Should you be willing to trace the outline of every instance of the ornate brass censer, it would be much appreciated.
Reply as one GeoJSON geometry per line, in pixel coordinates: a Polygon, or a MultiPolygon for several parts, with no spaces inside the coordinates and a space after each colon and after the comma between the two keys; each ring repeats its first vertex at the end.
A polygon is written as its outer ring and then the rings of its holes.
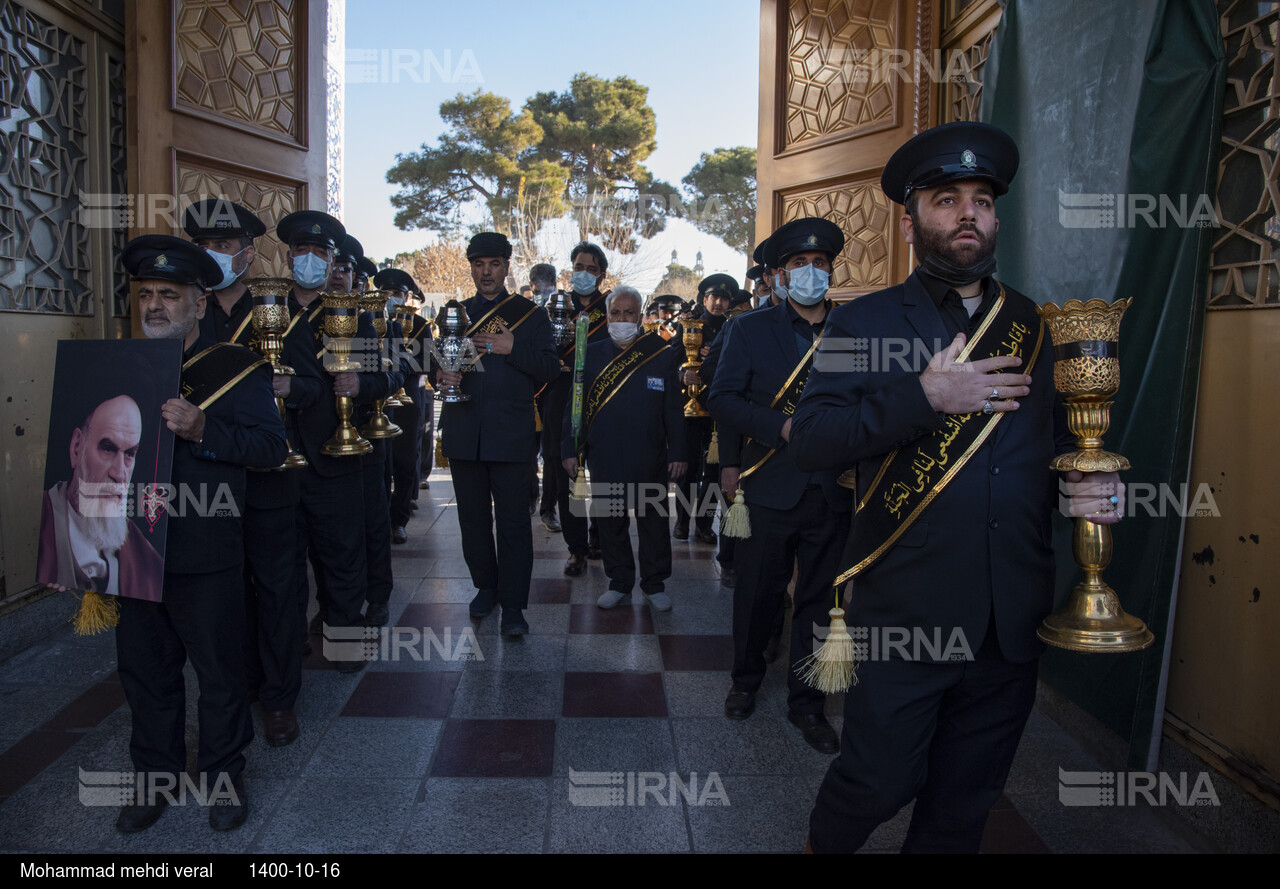
{"type": "MultiPolygon", "coordinates": [[[[387,331],[385,308],[391,293],[387,291],[373,291],[360,296],[359,308],[372,314],[373,324],[378,340],[377,352],[381,368],[386,371],[391,365],[391,359],[384,356],[382,347],[387,331]]],[[[403,430],[389,419],[383,410],[388,399],[378,399],[373,404],[373,417],[359,430],[361,435],[372,440],[392,438],[401,434],[403,430]]]]}
{"type": "MultiPolygon", "coordinates": [[[[246,281],[252,295],[251,317],[254,328],[259,335],[260,351],[271,365],[274,374],[285,376],[295,376],[295,369],[279,361],[284,345],[283,338],[289,327],[290,317],[288,298],[293,286],[293,280],[284,278],[257,278],[246,281]]],[[[285,461],[275,469],[301,468],[308,465],[307,458],[293,448],[288,435],[289,423],[283,396],[275,395],[277,407],[285,426],[288,451],[285,461]]]]}
{"type": "MultiPolygon", "coordinates": [[[[1048,303],[1037,309],[1047,325],[1055,347],[1054,385],[1065,401],[1069,427],[1077,440],[1077,450],[1059,455],[1049,465],[1056,471],[1113,472],[1131,468],[1126,457],[1102,449],[1103,436],[1109,427],[1109,413],[1120,382],[1118,350],[1120,322],[1132,299],[1119,300],[1110,304],[1098,298],[1087,301],[1069,300],[1062,307],[1048,303]]],[[[1154,637],[1143,621],[1124,612],[1117,594],[1100,576],[1111,560],[1113,548],[1111,526],[1095,524],[1084,517],[1075,517],[1072,543],[1073,557],[1086,576],[1074,588],[1064,609],[1047,617],[1036,633],[1044,643],[1079,652],[1125,652],[1141,650],[1152,644],[1154,637]]]]}

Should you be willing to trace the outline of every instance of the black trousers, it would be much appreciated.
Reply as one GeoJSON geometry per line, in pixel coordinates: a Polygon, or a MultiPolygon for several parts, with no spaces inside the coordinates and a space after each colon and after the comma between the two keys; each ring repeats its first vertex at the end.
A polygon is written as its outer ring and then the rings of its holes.
{"type": "Polygon", "coordinates": [[[363,474],[364,540],[366,559],[366,579],[365,600],[371,604],[386,605],[389,601],[393,586],[390,537],[391,531],[388,497],[385,478],[386,454],[389,440],[373,441],[374,452],[364,458],[363,474]]]}
{"type": "Polygon", "coordinates": [[[298,512],[298,534],[295,547],[299,610],[304,619],[309,599],[306,565],[307,551],[311,549],[316,570],[317,591],[321,612],[329,625],[337,627],[362,626],[367,579],[367,562],[365,538],[364,474],[361,470],[341,476],[325,478],[308,467],[295,471],[300,473],[301,507],[298,512]]]}
{"type": "Polygon", "coordinates": [[[301,639],[306,627],[297,599],[299,589],[294,558],[297,506],[262,508],[247,506],[244,513],[247,671],[250,691],[256,689],[264,711],[293,710],[301,687],[301,639]]]}
{"type": "Polygon", "coordinates": [[[685,477],[675,480],[678,489],[675,501],[676,523],[688,523],[691,515],[690,504],[696,506],[692,511],[696,529],[708,532],[712,530],[717,501],[714,495],[719,489],[719,464],[709,464],[706,459],[714,421],[710,418],[693,418],[685,420],[688,468],[685,477]]]}
{"type": "MultiPolygon", "coordinates": [[[[420,454],[419,463],[419,484],[430,475],[434,465],[435,437],[435,405],[434,392],[421,389],[422,397],[421,405],[422,415],[422,437],[419,449],[420,454]]],[[[419,495],[415,490],[412,495],[412,499],[416,501],[419,495]]]]}
{"type": "Polygon", "coordinates": [[[555,496],[554,502],[562,530],[562,535],[570,555],[587,556],[590,549],[590,538],[598,535],[593,518],[589,523],[582,501],[571,501],[573,480],[564,469],[561,451],[563,438],[562,428],[565,412],[569,407],[562,391],[557,390],[548,393],[544,415],[544,426],[542,434],[542,445],[544,481],[544,496],[541,510],[544,514],[553,511],[547,507],[546,489],[550,486],[555,496]]]}
{"type": "Polygon", "coordinates": [[[734,589],[733,632],[735,654],[732,673],[734,687],[753,691],[761,685],[767,669],[763,654],[774,629],[780,603],[784,601],[795,563],[800,565],[796,581],[789,656],[788,701],[790,710],[803,714],[822,713],[825,696],[801,681],[796,665],[813,650],[814,627],[827,625],[827,613],[836,602],[832,586],[850,525],[850,514],[832,512],[820,487],[807,488],[797,505],[789,510],[776,510],[750,503],[749,487],[747,497],[752,533],[736,552],[738,580],[734,589]]]}
{"type": "Polygon", "coordinates": [[[450,459],[450,464],[464,556],[474,585],[479,590],[496,590],[503,609],[523,609],[527,607],[533,563],[532,530],[528,512],[528,462],[485,462],[450,459]],[[497,532],[496,550],[494,534],[495,523],[497,532]]]}
{"type": "Polygon", "coordinates": [[[846,694],[840,755],[834,760],[818,793],[810,824],[812,849],[816,852],[853,852],[862,846],[872,831],[914,798],[916,803],[902,852],[977,853],[988,814],[1002,791],[1034,700],[1038,660],[1016,665],[1002,658],[992,629],[972,662],[932,663],[894,659],[863,662],[858,667],[858,683],[846,694]]]}
{"type": "MultiPolygon", "coordinates": [[[[672,568],[672,553],[668,512],[664,501],[660,506],[642,505],[635,510],[639,544],[640,588],[646,594],[664,591],[664,581],[670,577],[672,568]]],[[[594,520],[598,526],[603,565],[609,580],[609,589],[629,594],[633,589],[636,581],[636,560],[632,549],[629,530],[630,519],[624,508],[619,514],[600,514],[594,520]]],[[[620,510],[608,510],[615,513],[620,510]]]]}
{"type": "Polygon", "coordinates": [[[164,574],[163,601],[156,603],[121,597],[116,639],[119,678],[132,714],[130,750],[135,770],[181,775],[186,769],[184,663],[191,661],[199,683],[198,718],[199,738],[198,769],[213,787],[217,773],[225,773],[233,780],[245,767],[243,752],[253,738],[244,670],[245,625],[243,567],[239,566],[207,574],[164,574]]]}
{"type": "Polygon", "coordinates": [[[410,504],[416,497],[419,487],[424,425],[423,420],[423,404],[427,394],[422,387],[413,387],[406,390],[410,397],[411,403],[395,410],[395,420],[403,431],[401,435],[390,440],[393,486],[390,504],[390,521],[392,526],[402,527],[407,525],[412,516],[410,504]]]}

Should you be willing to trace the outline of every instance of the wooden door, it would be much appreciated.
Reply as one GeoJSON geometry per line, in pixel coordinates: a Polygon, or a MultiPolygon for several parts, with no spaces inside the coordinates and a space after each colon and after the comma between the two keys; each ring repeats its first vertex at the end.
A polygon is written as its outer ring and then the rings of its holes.
{"type": "Polygon", "coordinates": [[[804,216],[821,216],[839,224],[846,236],[846,247],[833,268],[832,291],[837,298],[854,296],[898,283],[911,272],[909,249],[898,232],[900,209],[881,193],[878,180],[886,160],[904,141],[937,121],[936,83],[929,66],[936,55],[938,15],[934,0],[761,0],[760,115],[757,240],[767,237],[779,224],[804,216]]]}

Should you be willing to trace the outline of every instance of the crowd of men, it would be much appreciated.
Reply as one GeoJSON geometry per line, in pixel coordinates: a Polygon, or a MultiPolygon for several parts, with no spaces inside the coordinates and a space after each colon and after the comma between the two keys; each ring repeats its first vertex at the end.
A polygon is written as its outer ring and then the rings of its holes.
{"type": "MultiPolygon", "coordinates": [[[[902,147],[886,165],[881,188],[904,208],[900,228],[920,264],[905,283],[837,305],[828,295],[846,235],[830,220],[804,217],[781,226],[756,248],[747,291],[729,274],[704,278],[694,304],[620,285],[602,293],[609,257],[593,243],[579,243],[568,256],[568,293],[551,263],[533,267],[526,296],[508,291],[512,245],[502,233],[481,232],[466,247],[476,294],[452,304],[478,357],[466,367],[437,360],[421,291],[404,271],[376,268],[337,219],[315,210],[290,213],[275,226],[293,276],[281,360],[293,373],[275,373],[258,361],[249,277],[264,224],[243,206],[193,205],[184,225],[190,241],[151,235],[129,243],[123,261],[140,288],[144,332],[184,342],[184,376],[218,342],[250,369],[208,410],[181,398],[165,403],[162,415],[180,440],[173,482],[227,481],[236,493],[241,518],[173,517],[161,601],[124,600],[117,637],[120,672],[133,717],[132,755],[138,771],[183,771],[183,666],[189,658],[200,682],[200,770],[232,781],[238,804],[211,810],[212,826],[228,830],[244,822],[243,750],[252,736],[249,702],[261,702],[265,740],[276,747],[294,742],[312,597],[317,604],[312,630],[385,625],[392,582],[392,546],[404,542],[432,448],[432,387],[461,393],[441,405],[438,449],[450,472],[476,619],[499,609],[503,637],[524,636],[533,559],[532,515],[565,540],[565,576],[582,577],[589,560],[600,559],[609,581],[596,603],[608,610],[639,592],[659,612],[679,606],[666,591],[674,539],[718,546],[721,583],[732,590],[734,656],[723,713],[731,720],[750,718],[769,663],[788,651],[788,716],[810,747],[835,757],[811,817],[811,848],[819,852],[856,850],[873,828],[915,798],[907,851],[974,851],[1007,773],[1034,698],[1038,623],[1050,609],[1054,584],[1048,526],[1058,487],[1048,460],[1072,445],[1052,382],[1052,357],[1030,300],[994,279],[995,203],[1017,173],[1017,146],[994,126],[966,123],[929,129],[902,147]],[[846,699],[842,735],[825,720],[825,696],[802,679],[802,667],[835,602],[862,628],[960,628],[964,658],[866,658],[846,699]],[[358,312],[355,371],[332,365],[325,294],[362,294],[370,285],[391,297],[391,316],[358,312]],[[926,344],[927,363],[867,361],[866,342],[879,337],[926,344]],[[333,444],[349,416],[352,427],[378,434],[333,444]],[[292,447],[305,465],[278,471],[292,447]],[[635,516],[640,552],[631,549],[630,516],[635,516]],[[390,424],[382,407],[399,390],[390,424]]],[[[1117,478],[1076,478],[1069,511],[1104,524],[1118,520],[1117,478]]],[[[164,811],[163,798],[123,808],[118,829],[142,831],[164,811]]],[[[345,673],[364,668],[357,658],[336,664],[345,673]]]]}

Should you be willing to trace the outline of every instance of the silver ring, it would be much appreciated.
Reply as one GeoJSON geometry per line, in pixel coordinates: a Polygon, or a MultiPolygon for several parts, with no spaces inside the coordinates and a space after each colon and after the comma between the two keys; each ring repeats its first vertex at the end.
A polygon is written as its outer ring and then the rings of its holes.
{"type": "Polygon", "coordinates": [[[998,389],[995,387],[993,387],[991,394],[989,397],[991,399],[998,399],[998,389]]]}
{"type": "Polygon", "coordinates": [[[982,411],[984,414],[988,415],[993,414],[994,408],[990,400],[984,402],[982,411]]]}

